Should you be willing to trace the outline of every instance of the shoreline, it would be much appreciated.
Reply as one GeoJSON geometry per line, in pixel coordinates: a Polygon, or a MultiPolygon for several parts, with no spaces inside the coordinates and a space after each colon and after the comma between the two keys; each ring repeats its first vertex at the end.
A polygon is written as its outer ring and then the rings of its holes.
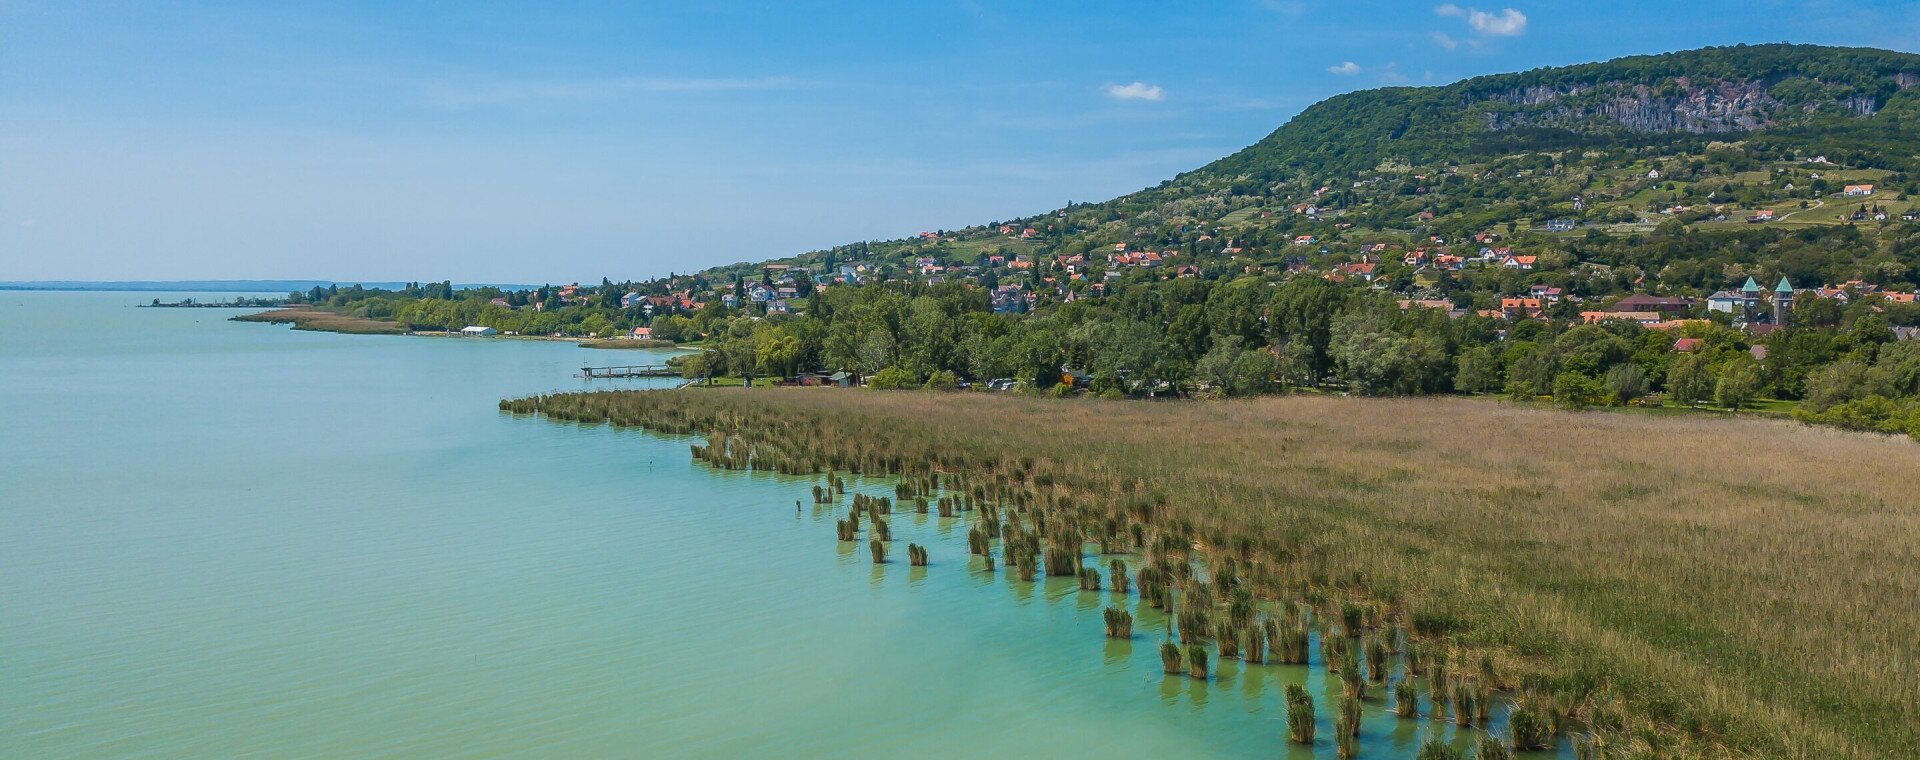
{"type": "MultiPolygon", "coordinates": [[[[395,322],[342,314],[305,306],[278,307],[230,317],[229,321],[284,325],[292,325],[291,329],[305,331],[355,335],[397,335],[427,337],[464,337],[458,331],[410,330],[395,322]]],[[[571,343],[584,348],[624,350],[643,349],[678,351],[689,350],[671,341],[626,339],[620,338],[604,339],[564,336],[495,334],[483,337],[490,340],[517,340],[571,343]]]]}

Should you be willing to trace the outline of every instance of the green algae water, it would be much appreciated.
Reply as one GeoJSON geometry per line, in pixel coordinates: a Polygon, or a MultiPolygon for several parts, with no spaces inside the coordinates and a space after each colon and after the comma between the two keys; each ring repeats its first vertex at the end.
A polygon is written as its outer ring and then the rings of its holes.
{"type": "MultiPolygon", "coordinates": [[[[1126,597],[1136,619],[1132,641],[1105,640],[1101,615],[1113,594],[1079,591],[1072,577],[1028,583],[968,568],[965,521],[895,510],[892,561],[875,567],[863,545],[835,542],[833,523],[845,508],[814,508],[807,478],[713,471],[690,460],[687,439],[500,414],[499,398],[587,387],[639,387],[667,382],[574,379],[580,365],[656,361],[660,354],[590,352],[559,342],[321,334],[226,320],[232,309],[133,309],[134,304],[196,294],[0,292],[0,699],[0,756],[27,758],[158,757],[1332,757],[1339,684],[1311,667],[1218,662],[1210,682],[1162,674],[1158,653],[1165,617],[1126,597]],[[1303,682],[1317,699],[1318,741],[1312,748],[1286,744],[1282,690],[1303,682]],[[930,567],[907,567],[906,542],[929,546],[930,567]]],[[[1407,757],[1432,734],[1466,748],[1477,731],[1426,720],[1391,716],[1391,684],[1374,686],[1365,708],[1359,757],[1407,757]]],[[[856,482],[857,491],[890,495],[890,483],[856,482]]]]}

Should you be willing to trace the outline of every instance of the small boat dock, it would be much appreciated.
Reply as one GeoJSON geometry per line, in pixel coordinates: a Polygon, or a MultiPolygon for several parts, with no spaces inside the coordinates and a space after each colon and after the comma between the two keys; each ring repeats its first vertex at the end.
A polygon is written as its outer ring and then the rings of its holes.
{"type": "Polygon", "coordinates": [[[682,372],[677,368],[662,364],[651,364],[647,365],[634,365],[599,367],[582,367],[577,377],[584,379],[612,379],[658,377],[679,377],[682,372]]]}

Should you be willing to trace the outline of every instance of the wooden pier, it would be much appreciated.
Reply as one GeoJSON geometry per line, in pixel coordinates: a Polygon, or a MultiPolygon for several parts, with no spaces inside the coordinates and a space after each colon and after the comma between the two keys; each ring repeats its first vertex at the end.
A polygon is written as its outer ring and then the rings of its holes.
{"type": "Polygon", "coordinates": [[[663,364],[651,364],[647,365],[636,365],[597,367],[582,367],[578,377],[585,379],[612,379],[658,377],[678,377],[682,374],[679,369],[663,364]]]}

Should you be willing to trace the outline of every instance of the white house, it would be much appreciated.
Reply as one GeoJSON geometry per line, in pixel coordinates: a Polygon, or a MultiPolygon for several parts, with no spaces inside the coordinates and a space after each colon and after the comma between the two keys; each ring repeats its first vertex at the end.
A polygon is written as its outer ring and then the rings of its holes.
{"type": "Polygon", "coordinates": [[[463,328],[459,331],[462,336],[467,337],[479,337],[496,335],[498,331],[493,328],[485,326],[468,326],[463,328]]]}

